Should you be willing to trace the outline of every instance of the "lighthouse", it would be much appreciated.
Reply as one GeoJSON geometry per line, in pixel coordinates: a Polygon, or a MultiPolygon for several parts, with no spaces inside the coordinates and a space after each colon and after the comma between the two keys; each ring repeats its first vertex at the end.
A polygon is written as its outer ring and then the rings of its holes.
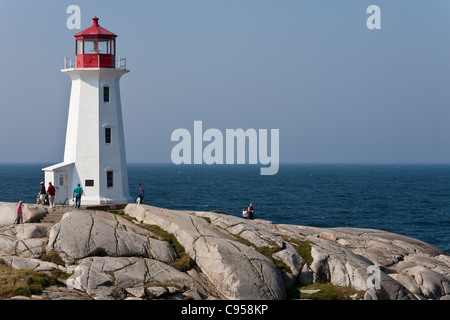
{"type": "Polygon", "coordinates": [[[105,204],[117,204],[126,203],[132,200],[129,193],[121,103],[119,81],[122,76],[130,71],[126,69],[126,60],[116,56],[116,41],[117,35],[100,26],[98,17],[94,17],[92,26],[74,35],[76,59],[65,58],[64,69],[60,70],[71,78],[71,90],[63,162],[43,169],[45,173],[45,184],[52,182],[56,189],[55,203],[71,202],[73,189],[80,184],[84,192],[82,199],[82,204],[90,205],[105,204]]]}

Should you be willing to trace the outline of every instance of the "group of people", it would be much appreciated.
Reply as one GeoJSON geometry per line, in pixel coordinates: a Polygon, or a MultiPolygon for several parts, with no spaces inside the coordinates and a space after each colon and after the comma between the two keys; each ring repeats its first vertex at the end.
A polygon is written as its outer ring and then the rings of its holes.
{"type": "Polygon", "coordinates": [[[46,202],[48,199],[48,203],[53,210],[55,210],[55,198],[56,190],[50,181],[47,190],[45,187],[44,182],[40,182],[40,189],[39,193],[37,197],[37,204],[43,203],[41,204],[46,206],[46,202]]]}
{"type": "MultiPolygon", "coordinates": [[[[51,209],[55,210],[55,195],[56,191],[54,187],[50,181],[47,190],[45,187],[44,182],[40,182],[40,190],[37,199],[37,204],[41,203],[45,206],[47,199],[51,209]]],[[[81,198],[83,194],[83,190],[80,184],[77,184],[77,187],[74,188],[72,196],[75,202],[75,207],[80,209],[81,203],[81,198]]],[[[16,215],[15,224],[19,224],[23,223],[23,201],[19,201],[16,207],[16,215]]],[[[138,195],[136,203],[140,204],[144,204],[144,197],[147,187],[142,185],[142,183],[139,183],[138,191],[138,195]]],[[[254,208],[251,202],[247,209],[243,208],[242,214],[245,219],[253,220],[254,214],[254,208]]]]}
{"type": "MultiPolygon", "coordinates": [[[[54,211],[55,209],[55,196],[56,192],[55,188],[50,181],[48,187],[46,190],[44,183],[45,182],[40,182],[40,190],[37,196],[37,204],[43,203],[41,204],[46,206],[47,202],[54,211]]],[[[15,224],[23,224],[23,202],[24,201],[20,200],[17,205],[16,208],[16,217],[14,223],[15,224]]]]}
{"type": "Polygon", "coordinates": [[[253,220],[254,213],[254,209],[252,203],[250,203],[249,207],[247,209],[243,208],[242,214],[244,218],[251,220],[253,220]]]}
{"type": "Polygon", "coordinates": [[[136,203],[141,204],[145,203],[144,202],[145,191],[147,190],[147,187],[142,185],[142,183],[139,183],[138,193],[138,197],[137,198],[136,203]]]}
{"type": "MultiPolygon", "coordinates": [[[[50,181],[47,190],[46,190],[43,182],[41,182],[40,191],[37,198],[37,204],[43,203],[41,205],[46,205],[47,199],[51,209],[55,210],[55,205],[54,201],[56,192],[55,188],[50,181]]],[[[81,198],[84,192],[80,184],[77,184],[73,191],[72,197],[76,208],[80,209],[81,203],[81,198]]],[[[144,197],[147,187],[142,185],[142,183],[139,183],[137,203],[144,203],[144,197]]]]}
{"type": "MultiPolygon", "coordinates": [[[[46,190],[43,182],[41,182],[40,192],[39,192],[37,200],[37,204],[41,203],[45,206],[47,197],[48,197],[48,201],[50,206],[54,210],[55,206],[54,202],[56,189],[55,188],[50,181],[47,190],[46,190]]],[[[80,209],[81,203],[81,198],[84,192],[80,184],[77,184],[73,191],[72,197],[75,203],[74,203],[76,208],[80,209]]],[[[147,187],[142,185],[142,183],[139,183],[137,203],[144,203],[144,197],[147,187]]]]}
{"type": "MultiPolygon", "coordinates": [[[[37,204],[47,205],[47,202],[54,211],[56,209],[55,202],[55,198],[56,190],[50,181],[46,190],[44,182],[40,182],[40,190],[37,197],[37,204]]],[[[81,198],[83,194],[83,190],[78,183],[73,192],[73,198],[75,201],[75,206],[80,210],[81,198]]],[[[23,224],[23,202],[21,199],[16,206],[16,216],[14,224],[23,224]]]]}

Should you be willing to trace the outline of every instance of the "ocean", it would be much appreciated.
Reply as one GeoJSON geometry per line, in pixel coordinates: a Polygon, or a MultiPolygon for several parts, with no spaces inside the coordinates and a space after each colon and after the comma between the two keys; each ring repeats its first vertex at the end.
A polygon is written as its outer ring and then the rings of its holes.
{"type": "MultiPolygon", "coordinates": [[[[213,165],[129,164],[128,169],[130,193],[134,200],[137,196],[138,183],[142,183],[148,187],[145,197],[145,203],[166,208],[205,211],[219,210],[240,217],[243,208],[252,203],[255,209],[255,217],[279,223],[321,227],[347,227],[370,228],[388,231],[415,238],[431,244],[450,254],[450,165],[377,164],[281,164],[278,174],[271,176],[261,176],[259,173],[260,165],[213,165]]],[[[34,203],[39,189],[39,183],[45,178],[42,169],[50,164],[35,164],[0,164],[0,201],[15,202],[21,200],[27,203],[34,203]]]]}

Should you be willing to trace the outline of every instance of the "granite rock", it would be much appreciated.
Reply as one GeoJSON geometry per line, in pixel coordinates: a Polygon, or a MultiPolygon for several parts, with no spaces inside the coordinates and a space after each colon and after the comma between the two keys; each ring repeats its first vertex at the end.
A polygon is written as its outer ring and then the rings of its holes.
{"type": "MultiPolygon", "coordinates": [[[[128,204],[124,210],[128,216],[135,219],[135,224],[119,215],[100,211],[80,210],[66,213],[58,224],[28,223],[20,225],[6,224],[0,228],[0,261],[13,268],[47,272],[57,269],[70,275],[63,285],[46,289],[42,295],[35,295],[30,299],[165,299],[169,300],[192,299],[227,299],[252,300],[285,299],[288,287],[323,282],[354,288],[366,299],[415,300],[450,300],[450,255],[419,240],[380,230],[355,228],[322,228],[274,223],[260,219],[250,220],[221,213],[164,209],[146,205],[128,204]],[[141,223],[155,225],[174,236],[194,262],[190,269],[182,271],[175,269],[178,257],[169,241],[141,227],[141,223]],[[65,267],[41,260],[43,253],[53,253],[62,257],[65,267]]],[[[0,202],[0,211],[10,206],[0,202]]]]}
{"type": "Polygon", "coordinates": [[[47,246],[47,251],[54,251],[58,253],[66,263],[73,263],[77,260],[90,256],[139,256],[157,259],[166,262],[173,262],[176,257],[176,253],[167,241],[162,241],[154,238],[155,236],[150,232],[136,226],[120,216],[100,211],[79,210],[65,213],[61,221],[51,229],[47,246]]]}
{"type": "MultiPolygon", "coordinates": [[[[47,213],[47,209],[41,205],[23,203],[23,222],[39,222],[47,213]]],[[[0,202],[0,226],[6,226],[14,224],[16,216],[16,209],[17,203],[0,202]]]]}

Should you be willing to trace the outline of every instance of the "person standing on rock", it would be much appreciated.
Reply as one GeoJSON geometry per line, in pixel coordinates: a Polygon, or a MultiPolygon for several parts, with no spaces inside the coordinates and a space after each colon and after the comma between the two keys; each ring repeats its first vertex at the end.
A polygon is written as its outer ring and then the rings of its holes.
{"type": "Polygon", "coordinates": [[[139,183],[138,194],[138,198],[137,203],[142,204],[144,203],[144,198],[145,192],[147,189],[147,187],[142,185],[142,183],[139,183]]]}
{"type": "Polygon", "coordinates": [[[247,211],[248,211],[248,218],[249,220],[253,220],[254,210],[253,205],[252,207],[252,203],[250,203],[250,204],[247,211]]]}
{"type": "Polygon", "coordinates": [[[73,197],[75,200],[75,206],[79,209],[80,209],[81,201],[81,197],[83,194],[83,190],[80,185],[81,184],[77,184],[77,186],[73,191],[73,197]]]}
{"type": "Polygon", "coordinates": [[[55,195],[56,191],[54,186],[53,186],[51,182],[49,182],[49,186],[48,186],[47,190],[49,201],[50,209],[51,207],[54,211],[55,209],[55,202],[54,204],[55,199],[55,195]]]}
{"type": "Polygon", "coordinates": [[[22,200],[17,204],[16,209],[16,217],[14,223],[15,224],[23,224],[23,202],[22,200]]]}

